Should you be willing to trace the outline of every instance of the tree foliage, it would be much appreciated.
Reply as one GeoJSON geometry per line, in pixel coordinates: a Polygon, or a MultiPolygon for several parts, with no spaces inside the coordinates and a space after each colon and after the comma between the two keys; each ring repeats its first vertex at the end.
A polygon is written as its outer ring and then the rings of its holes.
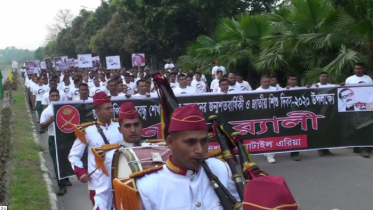
{"type": "Polygon", "coordinates": [[[114,55],[121,55],[125,64],[130,65],[130,57],[131,53],[145,53],[147,58],[152,58],[159,61],[159,62],[166,58],[176,58],[185,53],[187,46],[191,43],[200,35],[210,35],[214,34],[214,28],[219,25],[221,18],[231,18],[242,13],[258,13],[270,11],[278,0],[165,0],[109,0],[107,1],[102,1],[101,5],[94,11],[81,10],[80,14],[73,19],[69,19],[65,11],[67,10],[61,10],[56,16],[57,18],[55,26],[52,31],[58,31],[52,37],[44,48],[43,52],[45,57],[51,57],[59,55],[65,55],[73,57],[78,54],[91,53],[101,56],[114,55]],[[66,24],[62,24],[64,20],[68,20],[66,24]]]}
{"type": "Polygon", "coordinates": [[[4,49],[0,49],[0,68],[2,68],[6,66],[10,66],[12,61],[17,61],[19,64],[19,66],[22,66],[25,61],[34,59],[34,51],[32,51],[25,49],[20,49],[13,47],[8,47],[4,49]]]}
{"type": "Polygon", "coordinates": [[[234,18],[223,18],[212,36],[199,36],[194,43],[189,46],[186,55],[179,57],[179,63],[187,68],[206,67],[205,70],[210,70],[214,58],[220,58],[223,65],[227,67],[232,71],[239,71],[244,74],[251,70],[261,73],[279,72],[287,74],[291,73],[306,78],[309,83],[317,80],[319,73],[325,71],[329,73],[331,82],[340,82],[352,73],[352,65],[357,62],[364,62],[368,64],[369,68],[373,68],[373,10],[370,1],[364,0],[346,0],[338,4],[328,0],[293,0],[285,2],[274,10],[265,14],[249,15],[245,14],[234,18]]]}

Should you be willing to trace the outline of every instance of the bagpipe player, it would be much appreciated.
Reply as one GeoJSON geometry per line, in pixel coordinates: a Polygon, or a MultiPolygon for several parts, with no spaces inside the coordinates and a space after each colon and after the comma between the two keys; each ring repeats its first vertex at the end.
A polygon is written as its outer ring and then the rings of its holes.
{"type": "MultiPolygon", "coordinates": [[[[199,209],[203,210],[222,209],[221,202],[215,192],[205,171],[200,165],[200,161],[205,158],[208,148],[208,128],[205,120],[201,112],[196,104],[192,104],[176,108],[172,115],[168,132],[170,133],[166,140],[168,148],[173,152],[165,165],[161,165],[132,174],[129,179],[113,179],[113,185],[115,192],[116,209],[135,210],[182,210],[199,209]]],[[[205,160],[207,164],[220,181],[237,200],[240,200],[234,183],[232,179],[232,174],[228,165],[223,161],[215,157],[211,157],[205,160]]]]}

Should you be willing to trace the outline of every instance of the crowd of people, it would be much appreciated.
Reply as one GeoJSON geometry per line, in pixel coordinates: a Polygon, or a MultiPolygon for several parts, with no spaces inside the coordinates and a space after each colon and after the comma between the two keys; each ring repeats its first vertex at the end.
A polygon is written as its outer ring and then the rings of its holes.
{"type": "MultiPolygon", "coordinates": [[[[364,64],[358,63],[355,66],[355,74],[346,79],[345,83],[339,84],[332,84],[328,83],[328,74],[325,72],[320,73],[319,82],[311,85],[300,86],[298,77],[295,75],[287,75],[287,87],[281,87],[278,83],[278,78],[273,75],[263,75],[260,80],[260,87],[252,87],[249,82],[244,80],[241,74],[237,73],[228,73],[224,66],[220,65],[220,60],[216,58],[215,65],[211,71],[211,82],[209,83],[206,75],[202,73],[200,67],[193,70],[184,71],[182,68],[175,68],[174,64],[168,61],[165,65],[163,69],[157,71],[142,67],[130,69],[106,70],[102,68],[93,70],[91,69],[80,69],[76,68],[68,71],[43,71],[38,74],[24,74],[28,71],[23,70],[27,95],[29,96],[30,102],[30,107],[36,112],[38,121],[40,124],[40,133],[48,132],[49,151],[57,172],[56,154],[54,136],[54,123],[55,119],[50,101],[73,101],[90,102],[95,103],[93,99],[104,93],[104,98],[107,96],[113,99],[140,97],[146,98],[151,97],[157,97],[151,75],[155,73],[159,73],[168,79],[171,87],[176,95],[185,94],[224,94],[255,91],[276,91],[286,89],[334,87],[338,85],[342,85],[368,83],[373,83],[372,79],[368,76],[364,74],[364,64]]],[[[77,174],[79,179],[83,182],[87,182],[90,180],[86,172],[82,173],[81,152],[83,147],[78,140],[69,157],[77,174]]],[[[63,195],[66,193],[66,186],[72,185],[69,179],[58,180],[60,191],[56,194],[63,195]]],[[[370,157],[370,148],[354,148],[354,152],[359,153],[364,158],[370,157]]],[[[318,150],[320,156],[331,156],[334,154],[327,149],[318,150]]],[[[272,164],[276,162],[274,154],[264,154],[268,162],[272,164]]],[[[290,155],[293,160],[300,161],[299,152],[291,152],[290,155]]],[[[98,111],[98,116],[105,117],[105,111],[98,111]]],[[[116,136],[113,140],[117,138],[119,143],[122,136],[116,136]]],[[[106,112],[107,117],[112,116],[112,112],[106,112]]],[[[125,136],[125,130],[121,133],[125,136]]],[[[135,142],[127,142],[132,145],[135,142]]],[[[141,138],[141,131],[138,138],[141,138]]],[[[94,205],[94,198],[91,199],[94,205]]]]}

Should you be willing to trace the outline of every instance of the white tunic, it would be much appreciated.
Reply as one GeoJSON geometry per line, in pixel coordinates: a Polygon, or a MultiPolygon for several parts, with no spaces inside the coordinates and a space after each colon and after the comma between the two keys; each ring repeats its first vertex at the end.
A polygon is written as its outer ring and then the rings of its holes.
{"type": "MultiPolygon", "coordinates": [[[[95,190],[95,207],[92,209],[100,208],[100,210],[111,210],[112,205],[111,172],[112,160],[115,150],[111,150],[106,152],[105,157],[105,165],[109,176],[105,175],[102,171],[98,169],[91,175],[91,179],[88,183],[88,190],[95,190]]],[[[93,147],[100,147],[105,144],[105,143],[97,129],[96,125],[92,125],[85,128],[86,137],[87,145],[83,143],[78,139],[76,139],[69,154],[68,158],[73,167],[83,168],[83,163],[81,159],[85,150],[86,146],[88,146],[88,168],[87,173],[89,174],[96,169],[96,165],[95,158],[90,148],[93,147]]],[[[118,131],[119,123],[117,122],[111,122],[111,124],[105,127],[101,126],[103,132],[110,144],[117,144],[123,142],[123,138],[122,134],[118,131]]]]}
{"type": "MultiPolygon", "coordinates": [[[[165,164],[162,169],[158,171],[145,176],[136,180],[137,187],[139,191],[143,204],[146,210],[222,210],[219,200],[204,170],[202,169],[196,174],[189,170],[186,176],[177,174],[168,169],[165,164]]],[[[239,197],[232,178],[231,172],[227,164],[216,158],[209,158],[206,161],[212,171],[219,179],[222,183],[232,194],[239,202],[239,197]]]]}

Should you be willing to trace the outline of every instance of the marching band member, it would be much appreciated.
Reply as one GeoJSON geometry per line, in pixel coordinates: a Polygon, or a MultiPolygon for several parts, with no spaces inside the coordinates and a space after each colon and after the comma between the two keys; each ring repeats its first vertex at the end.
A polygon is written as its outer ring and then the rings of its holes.
{"type": "MultiPolygon", "coordinates": [[[[135,173],[131,174],[129,179],[114,179],[113,183],[115,194],[115,199],[117,208],[136,210],[142,209],[148,210],[181,209],[186,210],[198,208],[202,210],[221,209],[220,202],[212,187],[204,169],[200,165],[199,160],[203,159],[208,149],[208,128],[202,114],[197,105],[193,104],[176,108],[172,116],[169,128],[170,135],[167,138],[167,144],[172,152],[172,156],[167,161],[165,165],[161,165],[135,173]],[[161,181],[167,179],[167,184],[161,181]]],[[[206,160],[207,164],[227,189],[239,200],[239,197],[232,179],[232,175],[228,165],[219,159],[213,157],[206,160]]]]}
{"type": "Polygon", "coordinates": [[[84,183],[88,183],[89,194],[94,210],[111,210],[112,206],[111,177],[111,170],[112,158],[114,153],[114,149],[101,153],[101,160],[95,152],[94,148],[115,145],[119,145],[124,140],[118,130],[119,126],[118,122],[112,121],[113,113],[112,103],[110,101],[110,96],[108,96],[103,92],[98,92],[93,97],[93,103],[96,115],[97,115],[97,121],[90,122],[81,124],[80,126],[75,126],[75,133],[77,137],[73,145],[68,158],[79,180],[84,183]],[[81,160],[86,147],[88,147],[88,172],[83,168],[83,164],[81,160]]]}
{"type": "Polygon", "coordinates": [[[121,105],[119,115],[119,131],[123,136],[124,141],[123,146],[128,147],[133,147],[138,145],[142,142],[141,141],[142,123],[140,119],[140,116],[135,107],[133,103],[134,102],[126,102],[121,105]]]}

